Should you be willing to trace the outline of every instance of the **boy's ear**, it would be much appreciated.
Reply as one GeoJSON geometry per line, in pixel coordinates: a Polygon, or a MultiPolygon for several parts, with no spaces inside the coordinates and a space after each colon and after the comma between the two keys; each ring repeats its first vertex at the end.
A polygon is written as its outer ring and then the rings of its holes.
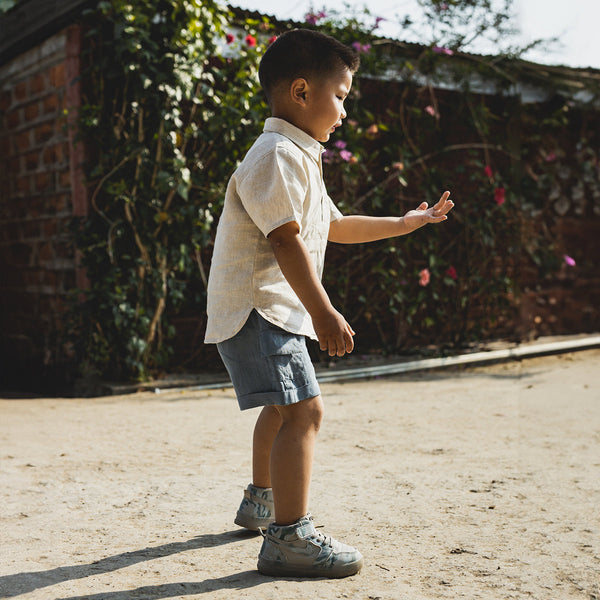
{"type": "Polygon", "coordinates": [[[291,98],[293,102],[302,106],[306,106],[306,96],[308,89],[308,82],[303,78],[298,78],[293,80],[290,86],[290,92],[291,98]]]}

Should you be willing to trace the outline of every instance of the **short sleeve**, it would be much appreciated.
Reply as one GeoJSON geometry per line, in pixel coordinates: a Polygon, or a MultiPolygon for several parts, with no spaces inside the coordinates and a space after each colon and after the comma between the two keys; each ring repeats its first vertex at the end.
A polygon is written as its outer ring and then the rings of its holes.
{"type": "Polygon", "coordinates": [[[308,187],[308,177],[303,167],[302,159],[287,148],[281,146],[277,146],[257,161],[251,171],[247,172],[241,181],[237,183],[238,194],[246,212],[265,237],[275,229],[288,222],[295,221],[300,225],[302,221],[303,207],[308,187]]]}

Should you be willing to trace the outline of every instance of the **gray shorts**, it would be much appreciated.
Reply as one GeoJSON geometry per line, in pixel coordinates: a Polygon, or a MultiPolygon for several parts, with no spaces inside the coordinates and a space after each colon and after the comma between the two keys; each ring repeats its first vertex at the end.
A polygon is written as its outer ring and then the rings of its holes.
{"type": "Polygon", "coordinates": [[[320,395],[320,391],[313,365],[310,359],[304,336],[290,333],[267,321],[254,309],[241,330],[233,337],[217,344],[217,348],[231,378],[241,410],[268,405],[288,405],[320,395]]]}

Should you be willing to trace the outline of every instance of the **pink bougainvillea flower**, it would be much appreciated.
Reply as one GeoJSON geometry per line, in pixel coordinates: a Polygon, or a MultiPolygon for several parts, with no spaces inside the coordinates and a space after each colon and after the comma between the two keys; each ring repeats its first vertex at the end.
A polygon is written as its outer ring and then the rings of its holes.
{"type": "Polygon", "coordinates": [[[322,154],[322,158],[323,162],[327,163],[331,163],[333,159],[334,155],[333,151],[329,149],[325,149],[322,154]]]}
{"type": "Polygon", "coordinates": [[[505,203],[505,188],[501,187],[499,187],[495,189],[494,194],[494,198],[496,202],[499,206],[505,203]]]}
{"type": "Polygon", "coordinates": [[[352,158],[353,156],[352,152],[351,152],[347,150],[341,150],[339,154],[343,161],[349,162],[352,158]]]}
{"type": "Polygon", "coordinates": [[[491,167],[488,164],[484,169],[484,174],[489,178],[491,178],[493,176],[493,172],[491,167]]]}
{"type": "Polygon", "coordinates": [[[557,158],[557,157],[556,153],[552,152],[551,152],[545,156],[545,160],[548,162],[552,162],[556,160],[557,158]]]}
{"type": "Polygon", "coordinates": [[[456,280],[457,278],[458,277],[456,268],[452,265],[448,267],[448,269],[446,271],[446,275],[448,275],[451,279],[456,280]]]}
{"type": "Polygon", "coordinates": [[[424,110],[430,115],[432,116],[436,116],[437,113],[436,112],[433,106],[429,105],[427,106],[426,106],[424,110]]]}
{"type": "Polygon", "coordinates": [[[306,23],[313,25],[316,25],[318,21],[326,17],[327,15],[324,11],[320,11],[317,13],[307,13],[304,18],[306,23]]]}
{"type": "Polygon", "coordinates": [[[346,148],[347,144],[345,141],[341,140],[337,140],[334,144],[334,146],[340,150],[342,150],[346,148]]]}
{"type": "Polygon", "coordinates": [[[231,44],[235,39],[235,36],[230,33],[229,32],[226,36],[226,42],[227,44],[231,44]]]}
{"type": "Polygon", "coordinates": [[[378,28],[380,24],[382,21],[386,21],[386,19],[382,17],[376,17],[374,28],[378,28]]]}
{"type": "Polygon", "coordinates": [[[444,47],[434,46],[432,49],[434,53],[439,54],[449,55],[450,56],[454,54],[454,53],[451,49],[444,47]]]}
{"type": "Polygon", "coordinates": [[[279,36],[274,35],[268,39],[268,45],[272,44],[277,38],[279,36]]]}
{"type": "Polygon", "coordinates": [[[363,44],[357,41],[356,41],[352,43],[352,46],[356,52],[361,53],[367,53],[369,52],[371,48],[371,44],[363,44]]]}
{"type": "Polygon", "coordinates": [[[257,38],[249,34],[245,37],[245,40],[246,44],[250,47],[255,47],[257,43],[257,38]]]}
{"type": "Polygon", "coordinates": [[[419,285],[423,287],[427,286],[430,282],[430,273],[428,269],[424,269],[419,272],[419,285]]]}
{"type": "Polygon", "coordinates": [[[563,256],[565,264],[572,267],[576,266],[576,261],[572,257],[568,255],[565,255],[563,256]]]}

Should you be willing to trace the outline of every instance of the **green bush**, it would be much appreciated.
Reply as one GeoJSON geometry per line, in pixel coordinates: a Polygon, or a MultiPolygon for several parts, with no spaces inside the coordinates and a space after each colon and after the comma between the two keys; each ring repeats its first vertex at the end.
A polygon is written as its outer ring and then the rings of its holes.
{"type": "Polygon", "coordinates": [[[199,313],[203,310],[208,259],[206,252],[211,243],[213,220],[220,213],[226,182],[235,165],[262,128],[266,109],[259,87],[257,73],[258,59],[271,35],[268,20],[247,20],[237,34],[231,27],[231,14],[215,2],[194,0],[105,0],[85,14],[88,23],[86,65],[83,76],[85,95],[79,128],[91,158],[88,165],[91,215],[75,223],[73,229],[90,285],[84,292],[84,302],[77,301],[70,333],[85,370],[113,378],[144,378],[169,364],[170,339],[174,332],[169,320],[183,304],[196,306],[199,313]]]}

